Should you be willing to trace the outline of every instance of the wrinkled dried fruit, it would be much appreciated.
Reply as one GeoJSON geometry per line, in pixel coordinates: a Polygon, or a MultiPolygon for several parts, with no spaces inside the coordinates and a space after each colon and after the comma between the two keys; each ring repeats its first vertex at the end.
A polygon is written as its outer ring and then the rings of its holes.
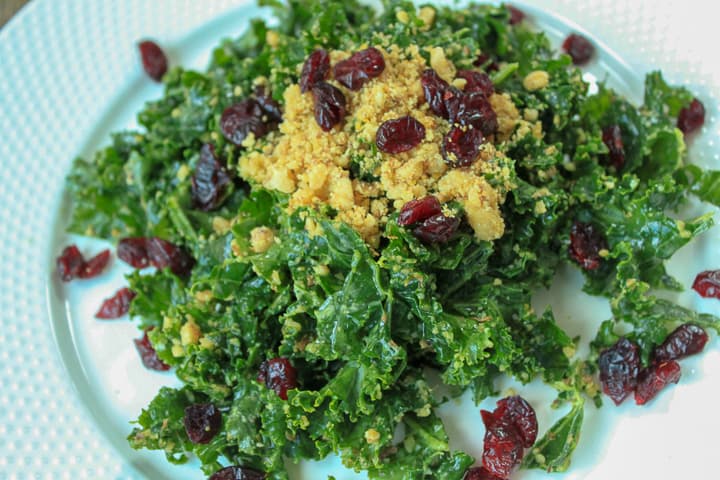
{"type": "Polygon", "coordinates": [[[258,101],[251,99],[247,99],[227,107],[223,112],[220,119],[220,127],[223,134],[226,139],[239,147],[251,132],[257,139],[263,136],[271,129],[267,121],[263,117],[265,113],[258,101]]]}
{"type": "Polygon", "coordinates": [[[678,360],[697,353],[701,352],[704,348],[708,340],[708,336],[704,329],[694,324],[687,323],[678,327],[672,332],[668,336],[661,345],[655,348],[653,356],[653,361],[657,363],[673,360],[678,360]]]}
{"type": "Polygon", "coordinates": [[[318,49],[308,56],[303,65],[299,83],[302,94],[308,91],[317,83],[326,80],[327,78],[330,67],[330,58],[328,52],[323,49],[318,49]]]}
{"type": "Polygon", "coordinates": [[[421,83],[426,101],[431,109],[437,116],[448,119],[448,112],[445,103],[445,93],[450,87],[448,83],[443,80],[433,69],[426,69],[421,76],[421,83]]]}
{"type": "Polygon", "coordinates": [[[424,220],[430,217],[441,213],[441,205],[439,201],[436,197],[430,195],[423,198],[412,200],[403,205],[399,214],[397,223],[401,226],[408,226],[424,220]]]}
{"type": "Polygon", "coordinates": [[[679,364],[673,360],[670,361],[654,364],[640,372],[634,396],[637,405],[643,405],[651,400],[663,389],[669,384],[678,382],[681,376],[681,369],[679,364]]]}
{"type": "Polygon", "coordinates": [[[358,90],[370,80],[379,76],[385,70],[385,62],[382,54],[377,48],[370,47],[361,51],[355,53],[347,59],[337,63],[334,68],[334,77],[340,84],[352,90],[358,90]]]}
{"type": "Polygon", "coordinates": [[[480,466],[481,467],[473,467],[468,470],[464,476],[463,480],[506,480],[505,478],[497,476],[493,474],[484,467],[480,466]]]}
{"type": "Polygon", "coordinates": [[[485,135],[493,134],[497,129],[498,125],[497,121],[497,117],[487,97],[482,92],[462,92],[456,88],[451,86],[444,94],[444,98],[449,121],[462,126],[472,126],[479,130],[485,135]]]}
{"type": "Polygon", "coordinates": [[[216,156],[214,146],[210,144],[204,144],[200,152],[200,156],[196,166],[195,171],[192,177],[191,189],[191,193],[194,206],[199,209],[205,211],[209,211],[219,207],[224,199],[224,195],[228,186],[231,182],[231,178],[225,168],[220,162],[216,156]]]}
{"type": "Polygon", "coordinates": [[[463,91],[468,93],[473,92],[478,92],[483,94],[488,97],[494,93],[494,87],[491,79],[486,73],[469,70],[462,70],[457,72],[457,77],[465,79],[466,83],[463,91]]]}
{"type": "Polygon", "coordinates": [[[164,363],[158,356],[148,337],[148,332],[152,330],[155,327],[150,327],[144,331],[144,336],[140,339],[135,339],[134,342],[143,363],[146,368],[159,371],[166,371],[170,369],[170,366],[164,363]]]}
{"type": "Polygon", "coordinates": [[[508,421],[516,427],[520,435],[524,447],[529,448],[534,444],[538,433],[538,424],[536,414],[532,406],[526,400],[519,396],[515,395],[504,398],[498,401],[494,416],[499,417],[504,421],[508,421]]]}
{"type": "Polygon", "coordinates": [[[692,286],[692,288],[698,292],[703,298],[710,298],[712,297],[720,299],[720,270],[710,270],[701,272],[697,275],[692,286]]]}
{"type": "Polygon", "coordinates": [[[147,254],[146,239],[143,237],[122,238],[118,243],[116,251],[118,258],[119,258],[133,267],[140,269],[148,267],[150,264],[149,259],[147,254]]]}
{"type": "Polygon", "coordinates": [[[509,20],[509,25],[516,25],[520,23],[524,20],[525,16],[524,12],[515,7],[509,4],[507,7],[510,15],[509,20]]]}
{"type": "Polygon", "coordinates": [[[201,404],[194,404],[185,408],[184,415],[184,426],[189,439],[192,443],[199,444],[207,444],[213,439],[220,429],[222,424],[222,416],[220,411],[211,403],[203,403],[201,404]]]}
{"type": "Polygon", "coordinates": [[[79,275],[85,263],[84,257],[79,250],[76,245],[70,245],[64,249],[60,255],[56,260],[56,264],[59,275],[62,281],[66,282],[70,281],[79,275]]]}
{"type": "Polygon", "coordinates": [[[494,411],[481,410],[481,416],[486,429],[482,462],[487,471],[476,473],[488,475],[477,477],[491,480],[498,477],[504,479],[508,478],[513,469],[520,463],[524,454],[523,447],[528,448],[532,446],[537,438],[538,426],[535,412],[531,405],[520,396],[511,396],[499,400],[494,411]]]}
{"type": "Polygon", "coordinates": [[[259,472],[248,468],[237,466],[229,466],[218,471],[211,475],[208,480],[262,480],[266,478],[265,474],[259,472]]]}
{"type": "Polygon", "coordinates": [[[318,82],[312,89],[314,100],[314,116],[318,125],[325,131],[329,131],[344,119],[346,112],[346,100],[344,94],[336,87],[326,82],[318,82]]]}
{"type": "Polygon", "coordinates": [[[572,33],[564,41],[562,45],[563,50],[571,57],[574,64],[577,65],[581,65],[587,63],[594,54],[595,48],[584,36],[572,33]]]}
{"type": "Polygon", "coordinates": [[[483,134],[477,129],[473,127],[467,127],[455,126],[444,136],[441,148],[441,152],[444,159],[448,164],[454,167],[467,167],[474,163],[479,154],[481,146],[484,140],[483,134]]]}
{"type": "Polygon", "coordinates": [[[132,266],[136,268],[144,268],[151,265],[158,269],[169,267],[176,275],[183,277],[188,275],[194,265],[194,260],[184,249],[173,244],[165,240],[155,237],[135,237],[120,240],[117,250],[118,257],[132,266]]]}
{"type": "Polygon", "coordinates": [[[110,250],[104,250],[87,261],[79,250],[76,245],[70,245],[63,250],[56,260],[56,266],[60,277],[62,281],[67,282],[75,278],[87,279],[96,277],[104,270],[108,263],[110,258],[110,250]]]}
{"type": "Polygon", "coordinates": [[[297,382],[296,371],[287,358],[280,357],[265,361],[260,366],[257,379],[260,382],[265,384],[267,388],[274,390],[282,400],[287,400],[287,392],[288,390],[297,388],[297,382]]]}
{"type": "MultiPolygon", "coordinates": [[[[500,420],[486,424],[486,431],[484,439],[482,462],[483,466],[492,474],[504,478],[508,478],[512,472],[522,459],[524,452],[520,435],[514,425],[506,421],[500,420]]],[[[482,419],[485,420],[485,414],[482,419]]]]}
{"type": "Polygon", "coordinates": [[[116,319],[128,313],[132,299],[137,295],[128,288],[124,287],[119,290],[111,297],[105,300],[96,314],[95,317],[99,319],[116,319]]]}
{"type": "Polygon", "coordinates": [[[407,151],[420,144],[425,137],[426,132],[423,124],[416,119],[410,116],[406,116],[383,122],[376,133],[376,144],[379,150],[384,153],[395,154],[407,151]]]}
{"type": "Polygon", "coordinates": [[[592,224],[580,222],[575,222],[571,229],[570,237],[569,254],[580,266],[586,270],[595,270],[601,265],[602,259],[600,252],[608,248],[607,242],[603,234],[592,224]]]}
{"type": "Polygon", "coordinates": [[[103,272],[110,259],[110,250],[104,250],[84,263],[77,275],[79,278],[86,279],[95,277],[103,272]]]}
{"type": "Polygon", "coordinates": [[[602,134],[602,141],[609,150],[608,155],[609,162],[614,166],[617,171],[621,170],[625,161],[625,156],[623,140],[621,134],[621,128],[617,125],[611,125],[603,129],[602,134]]]}
{"type": "Polygon", "coordinates": [[[679,113],[677,121],[677,127],[686,135],[691,133],[697,130],[703,126],[705,118],[705,109],[703,104],[696,98],[692,100],[689,106],[682,108],[679,113]]]}
{"type": "Polygon", "coordinates": [[[457,230],[460,224],[460,219],[456,217],[449,217],[439,213],[426,219],[413,229],[414,236],[423,242],[428,244],[437,243],[446,243],[451,239],[457,230]]]}
{"type": "Polygon", "coordinates": [[[625,338],[621,338],[612,346],[602,351],[599,356],[598,362],[600,373],[600,379],[604,393],[610,397],[617,406],[630,394],[635,390],[640,367],[640,362],[639,349],[636,344],[625,338]]]}
{"type": "Polygon", "coordinates": [[[267,93],[264,86],[260,85],[255,88],[254,93],[255,98],[267,117],[269,129],[274,129],[277,123],[281,122],[283,118],[282,108],[280,104],[274,99],[270,93],[267,93]]]}
{"type": "Polygon", "coordinates": [[[154,80],[159,82],[167,71],[168,67],[167,57],[162,49],[154,41],[146,40],[139,43],[138,46],[140,53],[143,67],[148,76],[154,80]]]}
{"type": "Polygon", "coordinates": [[[182,248],[175,245],[170,242],[156,237],[146,239],[147,254],[151,264],[158,269],[162,269],[168,267],[176,275],[182,277],[189,275],[195,262],[193,258],[182,248]]]}

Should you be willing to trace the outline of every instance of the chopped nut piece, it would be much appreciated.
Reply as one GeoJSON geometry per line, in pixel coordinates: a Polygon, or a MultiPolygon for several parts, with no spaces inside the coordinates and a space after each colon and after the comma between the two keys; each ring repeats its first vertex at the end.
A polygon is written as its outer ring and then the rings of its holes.
{"type": "Polygon", "coordinates": [[[428,6],[424,6],[419,9],[418,14],[418,18],[424,22],[424,26],[420,29],[423,31],[426,31],[430,29],[434,23],[436,14],[436,10],[432,7],[428,6]]]}
{"type": "Polygon", "coordinates": [[[365,439],[369,443],[377,443],[380,439],[380,433],[376,430],[372,428],[369,428],[364,434],[365,439]]]}
{"type": "Polygon", "coordinates": [[[278,33],[272,30],[268,30],[266,33],[266,42],[270,47],[275,48],[279,45],[280,39],[278,33]]]}
{"type": "Polygon", "coordinates": [[[409,16],[407,12],[403,10],[398,10],[396,13],[396,17],[399,22],[405,24],[407,24],[410,20],[409,16]]]}
{"type": "Polygon", "coordinates": [[[201,335],[201,331],[199,326],[193,321],[189,321],[183,325],[180,330],[180,334],[181,344],[184,346],[197,344],[199,340],[201,335]]]}
{"type": "Polygon", "coordinates": [[[273,231],[267,227],[263,226],[261,227],[257,227],[252,230],[250,234],[250,239],[251,249],[256,253],[264,253],[272,246],[275,237],[273,231]]]}
{"type": "Polygon", "coordinates": [[[222,217],[217,216],[213,218],[212,223],[212,227],[214,232],[219,235],[224,235],[230,231],[232,225],[231,221],[228,220],[222,217]]]}
{"type": "Polygon", "coordinates": [[[440,47],[436,47],[429,49],[430,57],[430,67],[435,70],[440,77],[448,83],[452,82],[455,77],[456,69],[452,62],[446,58],[445,51],[440,47]]]}

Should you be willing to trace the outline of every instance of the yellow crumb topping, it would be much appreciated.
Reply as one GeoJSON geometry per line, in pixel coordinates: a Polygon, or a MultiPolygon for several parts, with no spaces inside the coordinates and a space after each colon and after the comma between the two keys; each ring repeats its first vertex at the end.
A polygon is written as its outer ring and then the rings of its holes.
{"type": "MultiPolygon", "coordinates": [[[[278,131],[268,136],[239,159],[240,176],[269,188],[289,194],[289,209],[329,205],[337,212],[336,219],[349,224],[372,246],[378,246],[381,231],[390,214],[411,200],[433,193],[441,202],[458,201],[479,240],[493,240],[499,238],[505,230],[499,207],[511,185],[511,162],[493,147],[492,137],[482,146],[479,158],[468,168],[452,168],[444,160],[441,153],[442,138],[450,127],[447,121],[433,114],[426,103],[420,80],[423,71],[431,66],[446,80],[453,81],[456,69],[440,47],[429,49],[430,66],[416,46],[373,45],[382,52],[385,60],[384,72],[355,92],[347,89],[333,80],[327,80],[342,91],[347,100],[347,114],[343,122],[328,132],[321,130],[314,118],[312,93],[301,93],[298,85],[291,85],[284,92],[284,119],[278,131]],[[408,151],[396,154],[379,153],[375,145],[376,133],[382,122],[411,115],[425,127],[426,136],[420,144],[408,151]],[[351,166],[365,175],[351,174],[351,166]],[[494,178],[492,186],[486,178],[494,178]]],[[[522,118],[508,95],[495,93],[490,100],[498,118],[497,141],[508,140],[522,118]]],[[[353,52],[330,51],[331,65],[348,58],[353,52]]],[[[323,234],[321,228],[308,217],[305,228],[313,235],[323,234]]]]}
{"type": "Polygon", "coordinates": [[[529,73],[523,80],[523,85],[526,90],[530,91],[534,91],[542,89],[548,86],[550,78],[548,72],[540,70],[536,70],[529,73]]]}

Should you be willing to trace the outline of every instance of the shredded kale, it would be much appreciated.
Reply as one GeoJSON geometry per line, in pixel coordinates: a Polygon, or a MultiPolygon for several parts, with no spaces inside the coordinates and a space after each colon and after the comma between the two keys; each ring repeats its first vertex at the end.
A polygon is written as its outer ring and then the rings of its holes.
{"type": "Polygon", "coordinates": [[[230,463],[266,471],[269,479],[287,479],[284,460],[319,459],[335,452],[345,465],[380,479],[462,479],[474,458],[450,448],[442,421],[433,412],[440,402],[424,373],[433,369],[456,394],[469,389],[477,402],[497,393],[495,380],[502,374],[527,383],[538,377],[556,388],[570,412],[550,428],[527,456],[523,467],[565,471],[579,438],[586,398],[600,403],[592,375],[598,352],[624,335],[639,343],[644,361],[673,327],[688,321],[719,331],[719,319],[696,313],[653,295],[655,290],[682,290],[663,265],[677,250],[713,225],[713,214],[678,221],[677,213],[691,195],[720,206],[720,171],[705,171],[688,162],[683,134],[674,126],[679,109],[694,97],[686,89],[669,86],[658,71],[647,75],[644,104],[636,107],[602,83],[594,95],[568,57],[552,51],[547,37],[522,25],[510,26],[505,6],[474,5],[458,10],[438,6],[432,28],[425,30],[412,2],[385,0],[380,13],[355,1],[260,1],[274,12],[279,40],[272,48],[267,42],[268,23],[253,19],[246,33],[217,47],[206,73],[174,68],[164,78],[164,97],[146,104],[138,117],[140,129],[115,135],[111,144],[90,159],[76,159],[67,182],[74,206],[69,231],[109,239],[154,235],[188,248],[197,262],[190,279],[177,278],[170,270],[128,275],[131,290],[137,294],[130,312],[147,329],[160,358],[174,368],[183,388],[163,388],[141,414],[128,438],[132,447],[163,450],[170,462],[181,463],[196,455],[207,475],[230,463]],[[399,46],[443,47],[459,68],[470,68],[480,52],[501,66],[492,76],[497,89],[510,95],[519,109],[536,109],[546,135],[517,137],[496,146],[513,161],[513,188],[502,208],[507,231],[499,241],[478,241],[466,226],[447,244],[424,245],[390,215],[379,250],[372,250],[351,227],[331,220],[322,209],[287,212],[287,197],[235,180],[219,210],[207,213],[192,208],[191,178],[202,144],[212,142],[231,170],[244,152],[220,135],[219,118],[225,107],[250,95],[257,77],[266,77],[272,97],[281,102],[284,89],[297,81],[298,67],[316,47],[350,49],[383,35],[399,46]],[[550,309],[539,314],[530,307],[533,292],[550,284],[561,266],[576,265],[568,256],[569,231],[575,221],[592,223],[605,233],[608,247],[600,269],[584,271],[586,292],[607,297],[614,315],[603,323],[588,359],[575,358],[576,341],[558,326],[550,309]],[[212,401],[223,413],[222,431],[207,445],[192,444],[183,430],[184,407],[202,401],[212,401]],[[284,401],[257,381],[258,367],[265,359],[287,357],[298,371],[298,385],[284,401]],[[627,161],[620,173],[609,164],[601,130],[612,123],[621,126],[627,161]],[[250,248],[250,232],[260,225],[272,229],[276,241],[262,254],[250,248]],[[550,86],[534,92],[523,88],[523,78],[534,69],[549,72],[550,86]],[[202,332],[202,343],[183,343],[182,327],[191,318],[202,332]],[[407,23],[396,19],[399,9],[408,13],[407,23]]]}

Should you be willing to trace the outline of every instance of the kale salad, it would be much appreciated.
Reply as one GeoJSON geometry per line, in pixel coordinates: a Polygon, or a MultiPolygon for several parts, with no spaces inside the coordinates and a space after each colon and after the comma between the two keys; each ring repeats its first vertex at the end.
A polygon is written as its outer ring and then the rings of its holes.
{"type": "MultiPolygon", "coordinates": [[[[252,20],[242,37],[221,41],[204,73],[168,66],[161,48],[149,40],[139,45],[147,75],[164,83],[164,96],[147,103],[138,115],[139,129],[113,134],[111,144],[88,159],[77,158],[67,180],[73,206],[69,232],[112,240],[119,258],[135,267],[126,287],[102,305],[97,318],[133,317],[142,332],[135,346],[148,369],[173,370],[183,387],[162,388],[127,431],[131,447],[164,451],[169,462],[181,464],[197,457],[210,479],[288,479],[286,463],[338,454],[345,466],[381,479],[507,479],[518,468],[565,471],[580,436],[586,404],[647,402],[681,377],[680,358],[701,351],[720,319],[684,308],[656,293],[686,288],[666,271],[665,262],[680,248],[713,226],[713,213],[682,219],[679,213],[692,197],[720,206],[720,172],[699,169],[686,156],[686,144],[704,122],[703,104],[685,88],[668,85],[659,71],[646,75],[643,105],[634,105],[602,82],[590,89],[581,69],[595,54],[591,41],[571,34],[559,50],[516,7],[472,4],[462,9],[384,0],[381,8],[340,0],[259,0],[274,11],[275,21],[252,20]],[[481,411],[486,429],[482,459],[452,449],[436,406],[469,390],[476,402],[502,394],[497,386],[502,377],[526,384],[538,378],[558,391],[553,405],[531,405],[517,394],[499,400],[494,411],[481,411]],[[534,292],[549,287],[561,267],[581,269],[586,293],[606,298],[612,312],[593,338],[573,338],[557,324],[550,308],[538,313],[530,306],[534,292]],[[553,425],[538,425],[534,410],[563,406],[569,412],[553,425]],[[580,343],[590,344],[589,356],[576,355],[580,343]]],[[[108,261],[108,252],[86,261],[70,246],[57,261],[63,280],[95,276],[108,261]]],[[[720,291],[720,274],[705,271],[703,293],[720,291]]]]}

